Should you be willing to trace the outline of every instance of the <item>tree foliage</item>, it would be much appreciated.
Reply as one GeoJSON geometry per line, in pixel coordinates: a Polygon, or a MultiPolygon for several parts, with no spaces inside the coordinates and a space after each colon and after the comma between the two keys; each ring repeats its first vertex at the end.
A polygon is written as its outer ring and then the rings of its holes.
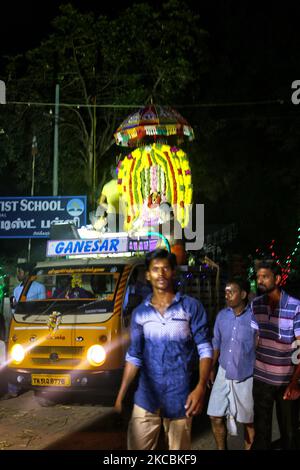
{"type": "MultiPolygon", "coordinates": [[[[42,185],[49,191],[51,187],[51,161],[54,106],[54,85],[60,83],[60,112],[59,116],[60,142],[60,192],[66,194],[78,192],[87,193],[93,203],[98,188],[104,181],[106,167],[115,161],[114,155],[120,151],[114,146],[113,133],[125,117],[136,109],[136,105],[144,105],[151,101],[167,104],[181,101],[198,77],[207,71],[207,59],[206,34],[199,26],[199,19],[181,1],[171,0],[155,10],[147,2],[134,5],[110,21],[106,16],[97,17],[92,13],[81,13],[69,4],[61,6],[61,13],[53,22],[53,32],[36,48],[27,52],[25,57],[20,56],[11,58],[7,67],[8,78],[7,83],[9,101],[27,101],[39,103],[52,103],[51,106],[32,106],[22,109],[15,107],[15,123],[18,115],[20,135],[13,137],[23,154],[29,151],[28,146],[33,134],[37,135],[40,157],[39,162],[40,176],[46,176],[42,185]],[[24,141],[21,129],[26,130],[26,137],[24,141]],[[130,105],[123,109],[120,105],[130,105]],[[93,105],[105,105],[100,108],[93,105]],[[29,120],[29,129],[25,124],[29,120]]],[[[39,189],[42,181],[37,182],[39,189]]],[[[16,148],[13,144],[12,151],[16,148]]]]}

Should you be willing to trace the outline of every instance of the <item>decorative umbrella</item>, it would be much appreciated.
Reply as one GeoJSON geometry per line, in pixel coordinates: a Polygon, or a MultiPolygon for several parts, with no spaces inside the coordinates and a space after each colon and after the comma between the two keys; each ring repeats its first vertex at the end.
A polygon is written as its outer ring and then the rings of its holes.
{"type": "Polygon", "coordinates": [[[170,107],[151,104],[142,108],[135,112],[125,119],[114,134],[117,145],[128,147],[137,147],[151,143],[164,143],[174,136],[177,138],[177,143],[183,141],[184,137],[191,141],[194,139],[194,133],[192,128],[188,123],[177,111],[170,107]]]}

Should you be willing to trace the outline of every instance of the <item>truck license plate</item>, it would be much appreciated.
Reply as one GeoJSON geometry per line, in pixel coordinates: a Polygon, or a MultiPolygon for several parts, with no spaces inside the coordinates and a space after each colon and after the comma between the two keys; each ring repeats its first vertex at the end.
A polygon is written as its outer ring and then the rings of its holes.
{"type": "Polygon", "coordinates": [[[71,380],[70,375],[46,374],[32,374],[31,379],[31,384],[34,386],[43,386],[52,387],[50,386],[59,387],[66,387],[71,386],[71,380]]]}

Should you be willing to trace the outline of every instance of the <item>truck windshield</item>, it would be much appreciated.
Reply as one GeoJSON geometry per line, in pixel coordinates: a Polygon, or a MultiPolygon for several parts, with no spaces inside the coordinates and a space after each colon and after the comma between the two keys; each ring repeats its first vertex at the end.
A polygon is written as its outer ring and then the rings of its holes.
{"type": "Polygon", "coordinates": [[[115,296],[116,288],[120,274],[117,269],[109,268],[106,270],[102,268],[94,268],[90,267],[87,269],[80,268],[58,269],[40,269],[33,274],[25,285],[22,292],[19,300],[18,307],[28,303],[38,303],[43,304],[42,309],[46,308],[49,303],[55,302],[60,304],[73,302],[86,303],[90,301],[113,301],[115,296]]]}

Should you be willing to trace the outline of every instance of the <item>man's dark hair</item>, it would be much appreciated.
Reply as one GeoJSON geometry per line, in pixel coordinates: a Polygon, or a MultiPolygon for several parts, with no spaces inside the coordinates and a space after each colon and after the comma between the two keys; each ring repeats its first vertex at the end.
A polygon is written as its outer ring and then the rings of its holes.
{"type": "Polygon", "coordinates": [[[233,284],[235,284],[239,286],[240,290],[247,292],[247,298],[250,292],[250,282],[246,279],[241,276],[236,276],[238,275],[231,277],[226,283],[226,285],[233,284]]]}
{"type": "Polygon", "coordinates": [[[31,272],[32,268],[33,268],[32,264],[31,264],[27,262],[22,262],[17,264],[17,269],[20,269],[24,271],[25,272],[31,272]]]}
{"type": "Polygon", "coordinates": [[[177,264],[176,258],[175,254],[168,252],[167,250],[159,248],[155,250],[147,253],[145,261],[146,270],[148,271],[150,266],[150,264],[153,260],[158,259],[167,259],[169,262],[172,269],[173,270],[174,270],[177,264]]]}
{"type": "Polygon", "coordinates": [[[267,269],[271,270],[274,275],[275,276],[279,275],[280,277],[282,274],[282,269],[281,267],[276,261],[272,260],[263,260],[259,262],[257,266],[257,271],[261,269],[267,269]]]}

